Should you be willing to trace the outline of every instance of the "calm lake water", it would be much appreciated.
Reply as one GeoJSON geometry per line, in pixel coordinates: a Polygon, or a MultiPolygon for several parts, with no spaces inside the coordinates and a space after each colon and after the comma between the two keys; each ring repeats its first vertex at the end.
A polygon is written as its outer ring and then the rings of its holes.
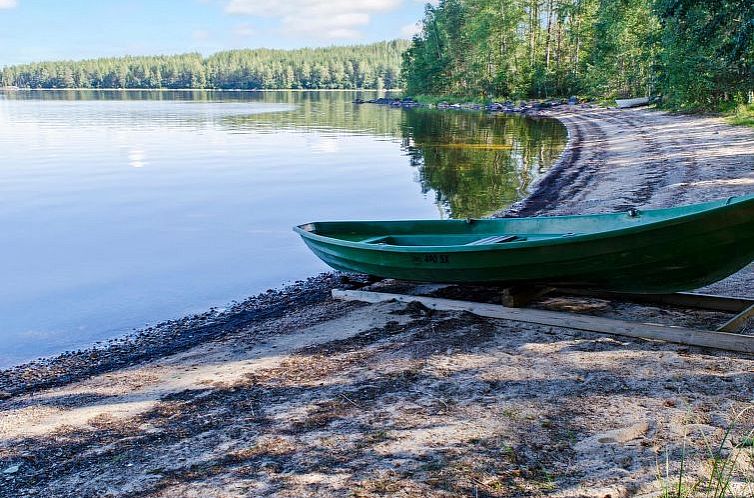
{"type": "Polygon", "coordinates": [[[0,366],[87,345],[154,322],[208,309],[326,270],[290,229],[293,225],[315,220],[437,218],[483,216],[524,196],[530,184],[557,159],[567,139],[564,127],[553,121],[475,113],[400,109],[351,103],[352,99],[376,96],[367,92],[92,92],[0,92],[0,366]]]}

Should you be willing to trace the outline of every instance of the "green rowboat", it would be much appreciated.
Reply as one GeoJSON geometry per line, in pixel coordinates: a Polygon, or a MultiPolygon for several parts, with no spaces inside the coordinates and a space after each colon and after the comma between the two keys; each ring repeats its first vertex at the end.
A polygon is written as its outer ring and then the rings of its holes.
{"type": "Polygon", "coordinates": [[[524,284],[591,288],[619,292],[642,293],[666,293],[696,289],[720,280],[734,273],[754,260],[754,194],[701,204],[656,210],[632,210],[620,213],[595,215],[465,220],[314,222],[295,227],[309,248],[328,265],[338,270],[362,273],[381,277],[428,282],[505,285],[524,284]]]}

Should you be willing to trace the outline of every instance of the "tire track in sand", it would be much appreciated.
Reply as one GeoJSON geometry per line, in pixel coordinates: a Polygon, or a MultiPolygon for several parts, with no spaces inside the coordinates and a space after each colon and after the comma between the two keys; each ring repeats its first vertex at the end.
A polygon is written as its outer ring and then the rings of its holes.
{"type": "Polygon", "coordinates": [[[566,108],[541,113],[561,121],[568,129],[569,139],[561,158],[533,188],[530,196],[497,216],[531,216],[549,214],[584,214],[625,210],[632,207],[643,208],[663,207],[749,193],[754,189],[754,130],[728,125],[719,118],[670,114],[665,112],[641,109],[635,110],[566,108]]]}

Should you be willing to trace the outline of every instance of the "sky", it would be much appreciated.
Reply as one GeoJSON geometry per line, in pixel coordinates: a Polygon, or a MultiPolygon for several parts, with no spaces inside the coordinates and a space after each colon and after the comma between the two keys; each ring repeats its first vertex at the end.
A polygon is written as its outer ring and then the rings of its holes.
{"type": "Polygon", "coordinates": [[[62,60],[131,55],[148,55],[199,52],[205,55],[224,50],[240,48],[292,48],[363,43],[399,38],[410,38],[417,29],[416,24],[423,14],[425,0],[56,0],[0,0],[0,66],[47,60],[62,60]]]}

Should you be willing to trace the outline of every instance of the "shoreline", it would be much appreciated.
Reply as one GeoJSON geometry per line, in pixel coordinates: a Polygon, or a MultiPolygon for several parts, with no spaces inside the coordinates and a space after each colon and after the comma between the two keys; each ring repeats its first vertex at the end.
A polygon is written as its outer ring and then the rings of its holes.
{"type": "Polygon", "coordinates": [[[389,93],[402,91],[402,89],[296,89],[223,89],[201,88],[100,88],[8,88],[0,87],[0,91],[7,91],[11,92],[22,91],[39,91],[43,92],[52,91],[113,91],[136,92],[187,92],[191,91],[220,92],[254,93],[273,92],[283,92],[287,91],[294,92],[366,92],[389,93]]]}
{"type": "Polygon", "coordinates": [[[681,114],[645,108],[623,109],[589,107],[576,110],[566,109],[541,110],[536,116],[558,119],[568,129],[568,141],[561,157],[533,187],[531,194],[511,207],[518,217],[540,214],[585,214],[625,210],[633,207],[658,208],[701,202],[750,193],[754,186],[754,129],[728,124],[723,117],[681,114]]]}
{"type": "Polygon", "coordinates": [[[213,340],[232,330],[246,325],[257,320],[281,317],[290,306],[302,306],[321,302],[329,298],[331,289],[342,285],[338,276],[330,271],[281,287],[268,290],[223,308],[219,313],[215,307],[204,312],[163,321],[120,336],[87,346],[32,360],[0,370],[0,401],[21,394],[58,386],[117,369],[131,366],[183,351],[207,341],[213,340]]]}
{"type": "MultiPolygon", "coordinates": [[[[226,305],[213,306],[207,310],[166,319],[151,319],[149,323],[142,326],[130,327],[115,335],[92,343],[75,345],[70,348],[39,357],[33,357],[9,364],[0,364],[0,400],[28,388],[50,387],[79,378],[86,374],[96,374],[138,361],[144,361],[184,349],[205,340],[211,339],[214,335],[202,333],[194,334],[196,340],[188,341],[185,337],[177,340],[171,336],[178,329],[192,330],[198,328],[203,330],[211,328],[208,324],[226,319],[227,314],[233,314],[246,303],[254,303],[265,300],[268,295],[279,294],[303,294],[298,281],[294,284],[284,284],[242,299],[241,303],[232,302],[226,305]],[[19,378],[18,371],[46,371],[45,376],[50,375],[49,370],[59,372],[67,368],[74,368],[82,373],[73,376],[61,373],[57,373],[64,381],[44,380],[22,388],[11,386],[17,382],[8,379],[19,378]],[[153,337],[151,352],[142,352],[125,354],[103,361],[101,352],[111,350],[121,352],[131,349],[140,350],[148,337],[153,337]],[[93,354],[96,358],[91,368],[83,366],[93,354]],[[162,340],[168,340],[172,346],[153,346],[162,340]],[[215,311],[218,307],[224,310],[219,317],[215,311]]],[[[81,88],[19,88],[14,90],[41,92],[74,91],[177,92],[193,91],[260,92],[292,91],[341,92],[373,92],[389,94],[398,90],[390,90],[306,89],[271,89],[267,90],[227,89],[134,89],[112,88],[103,89],[81,88]]],[[[337,272],[329,271],[320,275],[304,277],[306,283],[317,282],[337,276],[337,272]]],[[[529,109],[525,115],[536,119],[539,110],[529,109]]],[[[437,110],[470,110],[479,111],[480,109],[457,109],[451,106],[437,110]]],[[[484,216],[494,217],[496,213],[490,213],[484,216]]],[[[112,351],[105,356],[113,357],[112,351]]],[[[9,89],[0,87],[0,92],[9,89]]],[[[37,376],[31,373],[23,376],[37,376]]]]}
{"type": "MultiPolygon", "coordinates": [[[[508,496],[649,496],[657,487],[656,456],[668,450],[672,474],[678,471],[681,444],[688,448],[688,475],[704,474],[704,441],[719,440],[735,414],[754,400],[753,356],[480,318],[464,313],[433,312],[413,305],[340,303],[329,298],[329,289],[365,286],[363,279],[343,282],[337,274],[326,273],[295,285],[255,296],[220,313],[206,313],[158,325],[101,348],[78,351],[0,371],[0,482],[12,493],[94,496],[105,488],[114,496],[292,496],[467,495],[508,496]],[[707,436],[682,436],[688,424],[707,436]]],[[[569,130],[569,141],[558,163],[535,185],[530,196],[497,216],[604,212],[633,206],[660,207],[734,195],[754,190],[754,130],[727,125],[719,118],[671,115],[657,111],[591,109],[539,111],[538,115],[559,119],[569,130]]],[[[709,326],[724,317],[712,314],[586,299],[552,298],[536,306],[690,326],[709,326]]],[[[453,287],[434,291],[429,287],[389,281],[372,285],[377,290],[427,292],[452,299],[475,292],[483,300],[496,298],[483,290],[453,287]]],[[[710,291],[751,297],[754,270],[752,266],[711,287],[710,291]]]]}

